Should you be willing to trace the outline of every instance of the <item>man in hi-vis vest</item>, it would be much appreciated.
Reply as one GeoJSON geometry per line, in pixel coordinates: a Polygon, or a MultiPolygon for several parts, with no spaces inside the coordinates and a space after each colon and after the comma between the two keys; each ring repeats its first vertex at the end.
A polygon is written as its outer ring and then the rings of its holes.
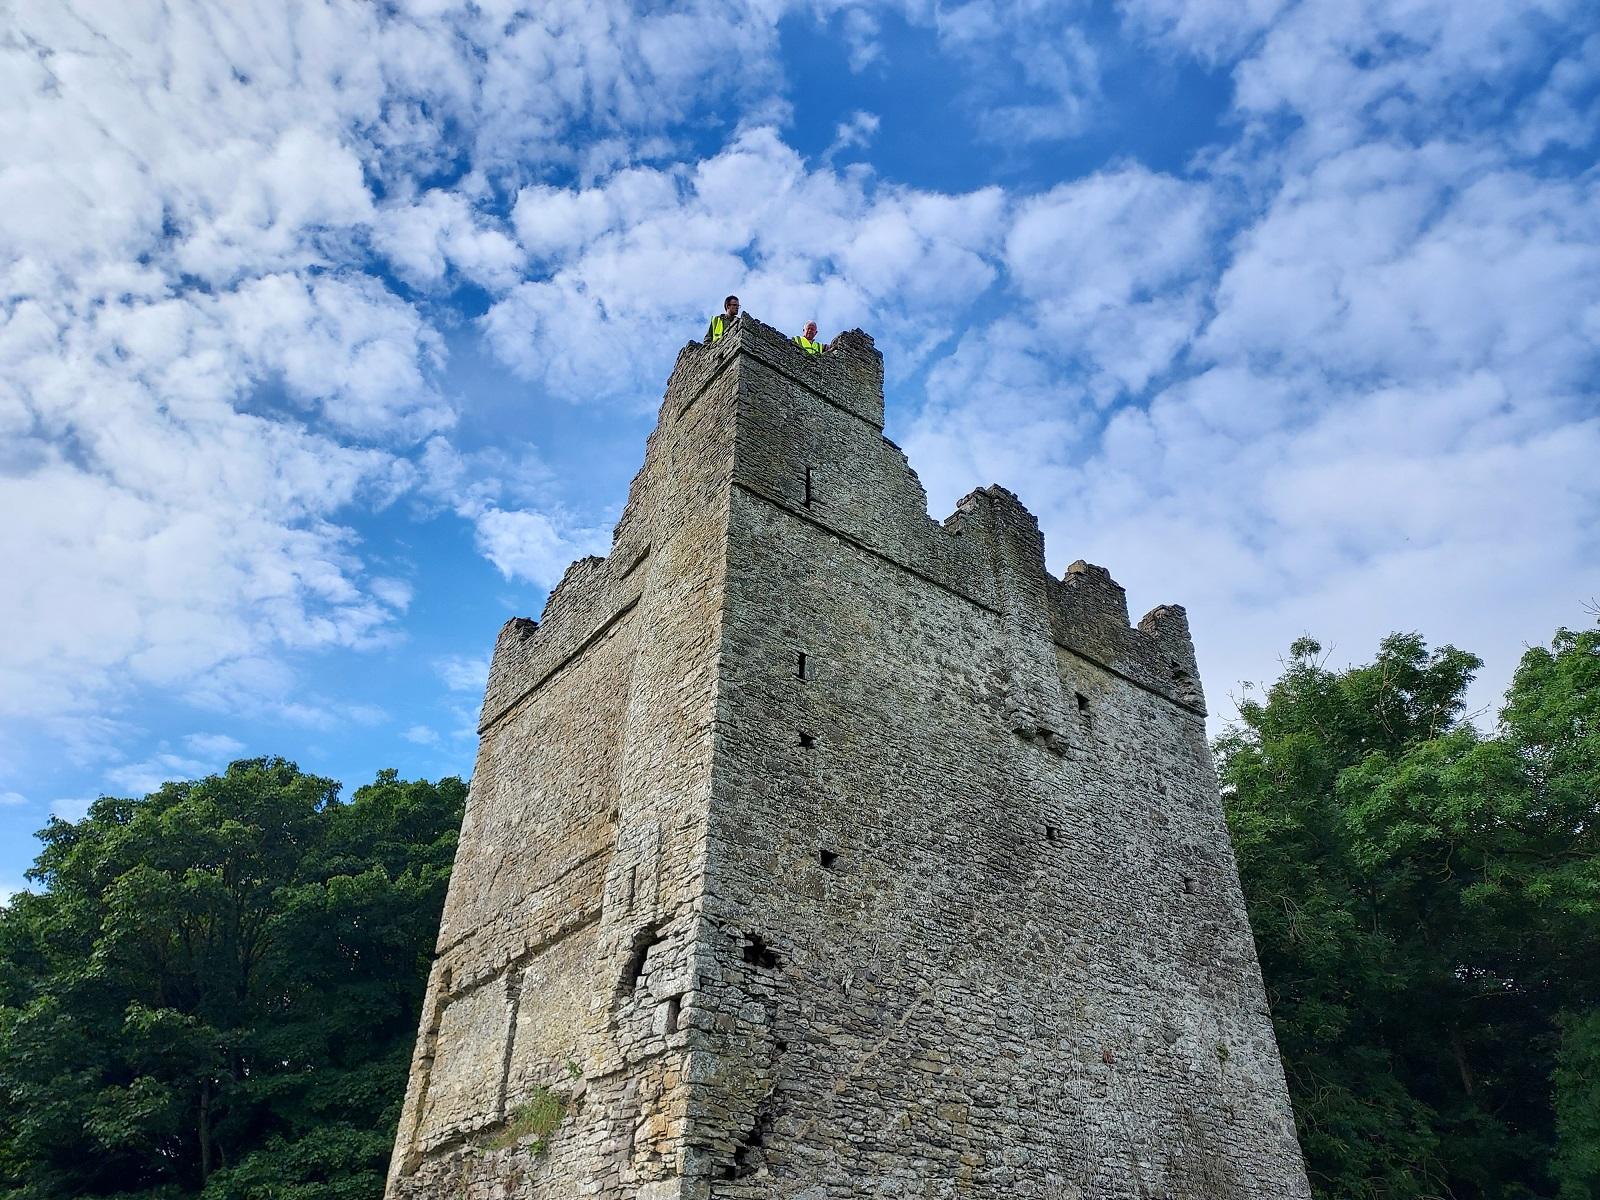
{"type": "Polygon", "coordinates": [[[709,344],[719,341],[739,316],[740,304],[738,296],[730,295],[725,298],[723,313],[713,317],[709,325],[705,342],[709,344]]]}
{"type": "Polygon", "coordinates": [[[807,323],[802,334],[794,336],[791,341],[809,355],[817,355],[823,352],[824,346],[815,340],[818,330],[817,324],[814,320],[807,323]]]}

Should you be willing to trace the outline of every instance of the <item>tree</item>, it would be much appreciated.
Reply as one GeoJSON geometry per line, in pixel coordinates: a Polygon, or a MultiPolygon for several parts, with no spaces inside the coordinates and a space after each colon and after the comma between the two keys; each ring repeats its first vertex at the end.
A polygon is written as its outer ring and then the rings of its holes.
{"type": "Polygon", "coordinates": [[[326,1199],[378,1195],[399,1107],[427,969],[466,794],[461,780],[403,782],[389,770],[341,804],[337,784],[277,759],[256,759],[196,782],[170,783],[141,800],[101,798],[78,823],[52,819],[31,877],[46,887],[0,912],[0,1190],[14,1200],[102,1196],[326,1199]]]}
{"type": "Polygon", "coordinates": [[[1526,653],[1492,738],[1462,720],[1464,691],[1480,662],[1451,646],[1430,653],[1416,635],[1389,636],[1372,663],[1338,673],[1325,668],[1315,641],[1301,639],[1264,701],[1242,704],[1239,723],[1217,742],[1224,797],[1304,1148],[1317,1192],[1328,1197],[1549,1197],[1600,1200],[1593,1066],[1600,1057],[1600,934],[1594,920],[1600,888],[1600,634],[1560,631],[1552,647],[1526,653]]]}

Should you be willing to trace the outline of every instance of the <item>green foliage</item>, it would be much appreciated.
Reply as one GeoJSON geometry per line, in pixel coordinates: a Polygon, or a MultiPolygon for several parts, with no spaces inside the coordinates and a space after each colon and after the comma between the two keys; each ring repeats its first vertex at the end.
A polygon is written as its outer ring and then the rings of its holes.
{"type": "Polygon", "coordinates": [[[1600,1200],[1600,784],[1600,631],[1561,631],[1551,646],[1526,652],[1491,738],[1462,721],[1462,695],[1480,662],[1453,647],[1430,652],[1414,634],[1387,637],[1372,663],[1341,672],[1327,670],[1312,639],[1296,641],[1281,677],[1216,744],[1226,807],[1304,1148],[1319,1196],[1373,1200],[1545,1197],[1600,1200]]]}
{"type": "Polygon", "coordinates": [[[235,762],[223,775],[165,786],[141,800],[102,798],[81,822],[50,821],[31,877],[46,888],[0,911],[0,1195],[12,1200],[108,1196],[150,1198],[201,1195],[213,1200],[341,1200],[380,1195],[466,790],[459,780],[404,782],[389,770],[341,804],[336,784],[279,759],[235,762]]]}
{"type": "Polygon", "coordinates": [[[548,1140],[566,1117],[566,1104],[562,1097],[547,1088],[538,1087],[531,1096],[511,1111],[504,1126],[490,1142],[491,1148],[502,1149],[515,1145],[527,1138],[532,1138],[531,1149],[536,1154],[542,1154],[548,1149],[548,1140]]]}
{"type": "Polygon", "coordinates": [[[1554,1105],[1558,1140],[1553,1172],[1560,1185],[1559,1200],[1600,1200],[1600,1011],[1593,1010],[1579,1015],[1568,1015],[1562,1022],[1562,1036],[1554,1079],[1554,1105]]]}

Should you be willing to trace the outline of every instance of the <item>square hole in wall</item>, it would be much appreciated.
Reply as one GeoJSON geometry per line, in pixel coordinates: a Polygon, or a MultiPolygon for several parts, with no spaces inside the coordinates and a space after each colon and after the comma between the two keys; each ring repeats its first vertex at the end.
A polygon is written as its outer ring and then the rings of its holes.
{"type": "Polygon", "coordinates": [[[825,869],[832,869],[838,861],[838,853],[832,850],[825,848],[820,848],[818,854],[820,865],[825,869]]]}
{"type": "Polygon", "coordinates": [[[1080,692],[1075,694],[1076,703],[1077,707],[1080,712],[1088,712],[1090,707],[1090,702],[1087,696],[1080,692]]]}
{"type": "Polygon", "coordinates": [[[764,939],[759,934],[749,933],[744,936],[744,944],[742,950],[742,958],[744,962],[764,969],[781,969],[783,963],[775,951],[765,943],[764,939]]]}
{"type": "Polygon", "coordinates": [[[798,735],[798,747],[807,749],[814,748],[815,744],[815,736],[807,732],[801,731],[798,735]]]}

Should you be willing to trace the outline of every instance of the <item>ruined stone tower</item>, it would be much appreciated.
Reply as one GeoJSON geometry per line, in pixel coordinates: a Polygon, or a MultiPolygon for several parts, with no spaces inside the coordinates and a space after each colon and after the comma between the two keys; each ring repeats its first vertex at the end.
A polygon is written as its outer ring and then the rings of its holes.
{"type": "Polygon", "coordinates": [[[1076,562],[1060,580],[1046,573],[1038,522],[1001,487],[974,491],[941,526],[926,515],[923,488],[883,428],[882,357],[859,331],[812,358],[748,316],[720,343],[683,349],[608,556],[574,563],[535,622],[514,619],[501,630],[481,715],[481,744],[388,1184],[390,1200],[1014,1197],[1059,1200],[1295,1200],[1309,1195],[1204,734],[1203,701],[1183,609],[1160,606],[1131,628],[1122,590],[1102,568],[1076,562]]]}

